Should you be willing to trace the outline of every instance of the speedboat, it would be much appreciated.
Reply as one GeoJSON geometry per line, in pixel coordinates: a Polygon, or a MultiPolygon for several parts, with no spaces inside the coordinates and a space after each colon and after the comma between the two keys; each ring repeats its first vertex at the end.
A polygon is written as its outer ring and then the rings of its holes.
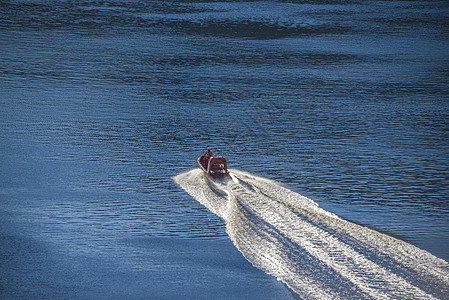
{"type": "Polygon", "coordinates": [[[225,158],[221,156],[212,156],[204,154],[203,154],[197,160],[200,167],[204,172],[214,178],[222,178],[229,175],[227,168],[227,162],[225,158]]]}

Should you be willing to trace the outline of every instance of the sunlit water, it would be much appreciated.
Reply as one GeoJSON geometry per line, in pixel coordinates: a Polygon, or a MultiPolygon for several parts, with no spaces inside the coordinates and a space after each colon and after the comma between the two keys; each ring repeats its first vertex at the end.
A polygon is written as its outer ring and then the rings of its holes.
{"type": "MultiPolygon", "coordinates": [[[[382,298],[390,287],[399,294],[448,298],[445,280],[414,267],[422,256],[396,264],[403,249],[423,255],[439,266],[449,259],[449,150],[448,54],[449,8],[445,1],[386,2],[282,1],[241,2],[87,1],[1,1],[0,11],[0,298],[122,298],[273,299],[327,297],[353,295],[382,298]],[[196,158],[208,147],[227,158],[229,166],[253,178],[265,177],[283,184],[293,203],[286,207],[284,198],[261,210],[251,191],[237,197],[234,218],[232,230],[222,212],[189,195],[172,180],[177,174],[197,173],[196,158]],[[302,199],[327,215],[324,219],[298,214],[302,199]],[[250,253],[253,243],[245,236],[254,234],[266,248],[277,251],[250,253]],[[395,242],[384,253],[384,261],[376,254],[379,238],[395,242]],[[275,228],[292,242],[287,245],[268,238],[275,228]],[[385,283],[382,287],[351,281],[355,277],[385,283]],[[288,274],[281,274],[282,262],[296,262],[288,274]],[[365,237],[363,248],[354,228],[360,228],[365,237]],[[327,286],[342,277],[341,290],[327,286]],[[300,261],[310,263],[314,256],[317,262],[301,269],[300,261]],[[395,276],[384,279],[377,278],[383,271],[395,276]],[[327,278],[322,277],[324,268],[334,269],[327,278]],[[442,290],[436,293],[426,282],[432,282],[442,290]],[[309,283],[295,289],[297,278],[309,283]],[[310,288],[322,284],[315,294],[310,288]],[[325,237],[319,246],[316,237],[325,237]]],[[[211,188],[200,179],[198,191],[211,188]]]]}
{"type": "Polygon", "coordinates": [[[300,297],[312,299],[383,299],[387,298],[426,299],[444,298],[449,292],[449,264],[425,251],[392,237],[346,221],[320,208],[315,202],[292,191],[273,181],[236,170],[231,170],[230,177],[225,180],[213,180],[198,169],[178,175],[173,179],[193,197],[225,221],[228,235],[239,250],[253,265],[275,276],[286,284],[300,297]]]}

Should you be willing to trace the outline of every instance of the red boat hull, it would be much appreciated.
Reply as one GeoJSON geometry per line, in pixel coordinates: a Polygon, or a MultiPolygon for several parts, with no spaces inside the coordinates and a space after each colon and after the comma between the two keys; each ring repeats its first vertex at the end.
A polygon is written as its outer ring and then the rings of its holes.
{"type": "Polygon", "coordinates": [[[221,178],[227,176],[228,174],[227,166],[227,162],[225,158],[223,157],[210,156],[202,155],[197,160],[200,167],[203,171],[209,175],[214,178],[221,178]]]}

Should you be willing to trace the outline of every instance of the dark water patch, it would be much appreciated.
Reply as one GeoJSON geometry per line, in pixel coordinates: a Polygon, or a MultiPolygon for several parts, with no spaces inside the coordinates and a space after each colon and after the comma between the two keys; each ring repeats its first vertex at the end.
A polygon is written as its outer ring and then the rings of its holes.
{"type": "Polygon", "coordinates": [[[278,66],[293,67],[297,68],[306,65],[308,66],[313,65],[328,65],[346,63],[356,63],[372,61],[377,58],[353,54],[325,52],[306,52],[300,51],[290,52],[284,52],[265,49],[258,53],[253,51],[249,52],[242,51],[238,53],[233,53],[231,49],[227,49],[221,53],[211,55],[203,54],[192,54],[185,56],[176,55],[172,57],[168,56],[158,59],[151,59],[148,63],[162,66],[185,67],[191,67],[225,65],[254,67],[261,66],[278,66]]]}
{"type": "Polygon", "coordinates": [[[123,27],[147,25],[148,24],[142,24],[142,20],[133,14],[133,10],[137,9],[140,11],[153,8],[149,4],[133,7],[132,2],[119,2],[100,5],[89,1],[84,2],[60,1],[46,1],[42,3],[32,3],[28,2],[20,3],[4,3],[0,8],[2,17],[0,19],[0,28],[22,28],[27,30],[36,29],[70,29],[81,34],[102,29],[119,29],[123,27]]]}
{"type": "Polygon", "coordinates": [[[226,20],[212,20],[207,19],[203,20],[161,20],[160,23],[177,31],[193,34],[201,34],[231,37],[241,37],[263,39],[268,39],[321,34],[332,33],[341,33],[349,31],[344,26],[312,25],[306,23],[300,24],[295,22],[289,23],[280,23],[275,21],[259,19],[251,20],[247,19],[239,20],[234,20],[230,19],[226,20]]]}
{"type": "Polygon", "coordinates": [[[381,9],[385,9],[381,16],[373,16],[367,19],[375,22],[387,24],[393,27],[398,26],[403,28],[423,26],[429,28],[438,29],[447,32],[449,29],[449,22],[447,17],[449,13],[449,7],[446,1],[416,1],[412,2],[394,2],[390,3],[386,2],[378,2],[373,6],[381,9]],[[404,12],[404,14],[398,15],[393,12],[400,10],[404,12]]]}
{"type": "Polygon", "coordinates": [[[206,6],[196,6],[192,4],[178,3],[163,4],[156,2],[119,2],[100,5],[93,3],[51,2],[49,3],[4,3],[0,8],[3,16],[0,20],[0,28],[35,28],[44,29],[71,28],[79,33],[102,30],[116,32],[130,27],[139,28],[155,29],[168,28],[179,33],[233,37],[243,37],[264,39],[277,38],[292,36],[344,32],[348,29],[337,24],[312,24],[306,20],[302,21],[298,18],[281,20],[271,16],[251,17],[244,14],[240,16],[228,16],[235,7],[213,8],[206,6]],[[225,16],[220,14],[224,8],[225,16]]]}
{"type": "Polygon", "coordinates": [[[354,0],[305,0],[281,0],[278,2],[288,3],[301,4],[305,4],[324,5],[343,5],[360,4],[361,2],[362,1],[354,0]]]}
{"type": "Polygon", "coordinates": [[[380,31],[398,32],[402,29],[412,26],[425,26],[431,28],[439,28],[445,31],[449,30],[449,24],[446,17],[449,8],[442,2],[414,5],[387,4],[380,2],[365,4],[349,1],[321,1],[314,3],[299,1],[278,2],[271,11],[267,9],[267,3],[231,1],[225,3],[195,1],[162,3],[157,1],[144,2],[138,1],[127,1],[97,2],[85,1],[77,2],[67,1],[17,2],[5,1],[0,6],[0,28],[55,29],[70,28],[80,34],[85,33],[103,34],[140,29],[156,30],[167,29],[180,33],[199,35],[209,35],[265,39],[330,34],[343,34],[361,32],[372,34],[380,31]],[[399,16],[388,12],[398,10],[407,13],[399,16]],[[285,16],[285,10],[290,10],[289,14],[285,16]]]}

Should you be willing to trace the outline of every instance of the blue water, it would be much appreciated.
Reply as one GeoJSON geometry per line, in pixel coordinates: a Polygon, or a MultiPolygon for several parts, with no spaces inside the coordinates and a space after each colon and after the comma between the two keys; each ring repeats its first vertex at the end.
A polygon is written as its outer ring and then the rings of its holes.
{"type": "MultiPolygon", "coordinates": [[[[243,245],[240,237],[251,234],[265,236],[266,227],[283,228],[280,219],[267,220],[274,203],[259,207],[243,196],[240,207],[253,210],[248,219],[253,223],[231,222],[213,210],[214,203],[204,206],[210,199],[194,198],[172,179],[196,169],[196,158],[208,147],[227,158],[231,169],[275,180],[289,190],[304,196],[339,218],[397,239],[443,266],[449,259],[449,73],[449,6],[446,1],[247,1],[208,2],[202,1],[20,1],[1,1],[0,7],[0,299],[98,298],[193,299],[305,299],[327,295],[324,286],[313,295],[293,289],[291,282],[298,278],[326,284],[319,267],[298,268],[290,281],[260,262],[265,253],[248,254],[256,245],[243,245]],[[254,224],[253,231],[245,230],[247,224],[254,224]]],[[[276,244],[280,257],[289,256],[297,266],[317,250],[319,261],[339,270],[344,266],[324,258],[328,251],[325,245],[308,248],[299,240],[285,249],[286,243],[276,244]]],[[[352,225],[335,228],[320,220],[328,242],[356,234],[352,225]]],[[[434,283],[442,289],[433,297],[447,299],[448,284],[443,280],[434,283]]],[[[360,291],[351,296],[374,297],[384,291],[366,290],[359,284],[360,291]]],[[[350,296],[350,284],[341,284],[341,295],[350,296]]],[[[394,260],[390,248],[385,261],[394,260]]],[[[354,257],[344,256],[342,261],[357,261],[354,257]]],[[[208,186],[200,185],[197,190],[208,191],[208,186]]],[[[309,236],[303,241],[317,242],[309,236]]],[[[244,215],[238,209],[235,218],[244,215]]]]}

